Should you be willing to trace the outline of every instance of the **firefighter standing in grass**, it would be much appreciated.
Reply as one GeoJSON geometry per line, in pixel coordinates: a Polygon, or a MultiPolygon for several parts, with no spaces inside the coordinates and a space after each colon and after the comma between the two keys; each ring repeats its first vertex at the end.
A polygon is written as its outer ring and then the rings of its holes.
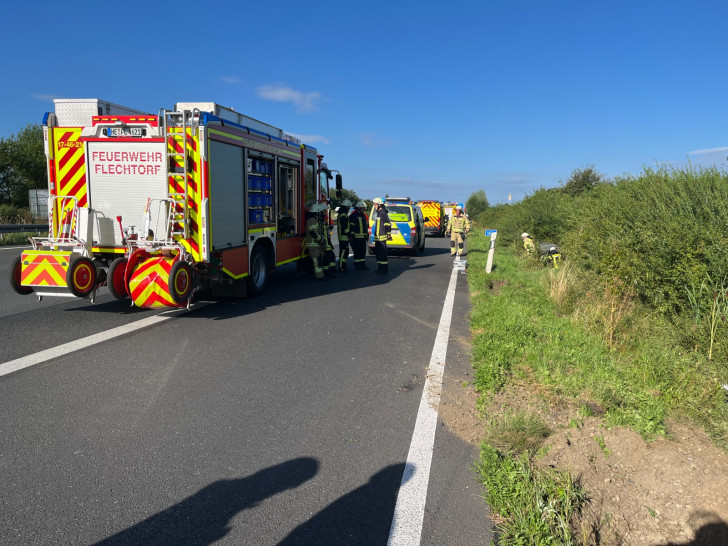
{"type": "Polygon", "coordinates": [[[327,280],[324,271],[322,264],[323,250],[325,247],[325,240],[324,235],[321,229],[323,213],[326,209],[326,205],[315,203],[309,206],[309,213],[307,213],[305,246],[312,261],[315,277],[320,280],[327,280]]]}
{"type": "Polygon", "coordinates": [[[464,252],[464,244],[466,235],[470,230],[470,222],[466,215],[463,212],[462,205],[459,204],[454,207],[453,216],[450,217],[446,230],[446,235],[450,235],[451,239],[450,243],[451,249],[451,256],[461,256],[464,252]]]}
{"type": "Polygon", "coordinates": [[[389,219],[388,213],[383,201],[381,198],[375,198],[373,201],[377,208],[376,213],[376,219],[372,231],[375,247],[374,249],[378,267],[375,273],[382,275],[388,275],[387,240],[392,240],[391,231],[391,223],[389,219]]]}
{"type": "Polygon", "coordinates": [[[527,232],[523,232],[521,238],[522,236],[523,246],[525,251],[529,254],[535,254],[535,244],[533,240],[527,232]]]}
{"type": "Polygon", "coordinates": [[[350,223],[348,213],[352,204],[349,199],[344,199],[341,204],[337,209],[337,231],[339,243],[339,272],[348,273],[347,261],[349,253],[349,243],[351,238],[350,223]]]}
{"type": "Polygon", "coordinates": [[[366,247],[366,241],[368,233],[368,220],[364,212],[366,204],[361,200],[356,203],[354,211],[349,216],[350,236],[350,242],[354,256],[354,270],[369,270],[365,263],[366,247]]]}

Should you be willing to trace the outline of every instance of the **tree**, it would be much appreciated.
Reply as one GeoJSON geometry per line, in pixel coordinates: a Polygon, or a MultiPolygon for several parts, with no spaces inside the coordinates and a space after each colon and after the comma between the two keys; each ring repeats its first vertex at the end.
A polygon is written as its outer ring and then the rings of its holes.
{"type": "Polygon", "coordinates": [[[589,165],[581,169],[574,169],[566,183],[562,185],[561,190],[564,193],[573,197],[591,190],[598,184],[604,180],[603,175],[596,171],[593,165],[589,165]]]}
{"type": "Polygon", "coordinates": [[[342,187],[342,195],[341,199],[338,198],[332,195],[331,203],[333,208],[337,208],[343,200],[348,199],[355,205],[360,199],[360,197],[353,190],[349,190],[342,187]]]}
{"type": "Polygon", "coordinates": [[[47,184],[46,163],[43,147],[43,137],[41,125],[31,124],[22,129],[17,135],[12,135],[8,138],[0,137],[0,203],[11,203],[17,206],[28,207],[28,190],[45,188],[47,184]]]}
{"type": "Polygon", "coordinates": [[[464,205],[468,215],[468,216],[475,219],[490,206],[484,190],[479,190],[471,194],[464,205]]]}

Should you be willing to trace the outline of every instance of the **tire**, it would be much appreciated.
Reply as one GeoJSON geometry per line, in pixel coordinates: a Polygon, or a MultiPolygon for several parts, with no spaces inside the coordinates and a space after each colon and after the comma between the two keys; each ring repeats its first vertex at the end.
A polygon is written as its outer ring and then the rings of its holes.
{"type": "Polygon", "coordinates": [[[126,257],[118,257],[112,261],[109,267],[107,275],[107,282],[109,290],[113,297],[117,299],[124,299],[129,297],[128,290],[125,280],[125,274],[128,261],[126,257]]]}
{"type": "Polygon", "coordinates": [[[32,293],[34,289],[27,287],[23,287],[21,283],[22,263],[22,256],[17,256],[13,262],[10,270],[10,274],[9,278],[12,289],[17,293],[21,295],[27,295],[32,293]]]}
{"type": "Polygon", "coordinates": [[[66,278],[67,285],[70,291],[74,296],[81,297],[88,297],[96,286],[97,274],[96,266],[91,259],[83,256],[76,256],[71,260],[67,271],[66,278]]]}
{"type": "Polygon", "coordinates": [[[251,297],[255,297],[261,295],[265,290],[268,280],[268,259],[267,254],[262,246],[256,246],[252,254],[249,265],[248,288],[248,292],[251,297]]]}
{"type": "Polygon", "coordinates": [[[188,301],[193,289],[193,271],[189,263],[182,261],[177,261],[171,266],[169,277],[169,292],[173,301],[178,304],[186,304],[188,301]]]}

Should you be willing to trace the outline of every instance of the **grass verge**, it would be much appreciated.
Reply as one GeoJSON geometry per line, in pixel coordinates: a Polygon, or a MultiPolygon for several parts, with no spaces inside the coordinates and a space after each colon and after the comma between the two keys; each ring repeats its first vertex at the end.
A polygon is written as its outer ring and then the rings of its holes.
{"type": "MultiPolygon", "coordinates": [[[[700,353],[681,350],[679,333],[663,319],[642,307],[629,290],[612,281],[607,287],[566,263],[557,270],[548,269],[531,257],[523,256],[519,248],[505,244],[497,245],[492,273],[485,273],[489,240],[476,228],[469,239],[468,271],[472,308],[473,358],[480,409],[484,411],[492,397],[513,381],[527,382],[547,399],[572,401],[576,406],[595,408],[608,426],[625,426],[641,434],[648,441],[666,433],[667,418],[688,419],[701,424],[719,446],[728,447],[728,406],[722,384],[728,382],[727,363],[711,361],[700,353]]],[[[501,414],[487,415],[489,425],[478,466],[503,544],[568,544],[574,541],[570,524],[586,497],[569,474],[535,467],[532,463],[545,430],[533,425],[535,416],[501,414]]]]}

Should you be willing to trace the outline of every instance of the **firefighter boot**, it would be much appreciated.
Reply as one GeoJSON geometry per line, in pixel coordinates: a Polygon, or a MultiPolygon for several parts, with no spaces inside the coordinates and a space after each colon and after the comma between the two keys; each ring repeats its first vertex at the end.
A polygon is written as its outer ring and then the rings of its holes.
{"type": "Polygon", "coordinates": [[[375,270],[375,273],[381,275],[388,275],[388,264],[380,264],[377,270],[375,270]]]}
{"type": "Polygon", "coordinates": [[[346,273],[348,274],[350,272],[347,265],[346,261],[345,260],[342,264],[341,261],[339,267],[339,272],[342,273],[346,273]]]}

